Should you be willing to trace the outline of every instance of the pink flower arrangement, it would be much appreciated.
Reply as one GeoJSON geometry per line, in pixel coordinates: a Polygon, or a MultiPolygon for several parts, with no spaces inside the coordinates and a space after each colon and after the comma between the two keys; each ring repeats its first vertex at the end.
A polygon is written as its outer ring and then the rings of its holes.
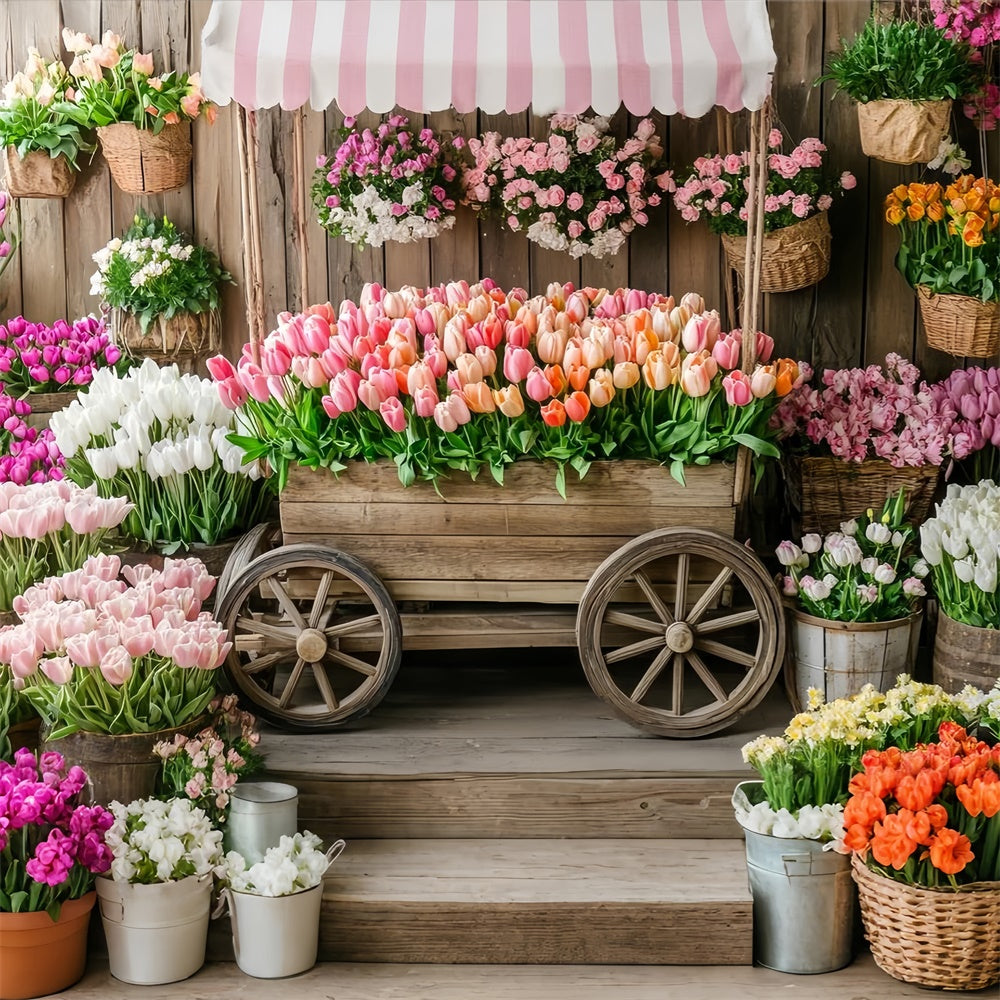
{"type": "Polygon", "coordinates": [[[492,131],[468,143],[475,162],[463,172],[464,202],[478,211],[494,211],[512,231],[525,231],[529,240],[549,249],[569,252],[574,259],[587,254],[597,257],[618,253],[630,231],[648,223],[648,210],[660,203],[662,193],[674,190],[673,178],[662,162],[663,148],[650,119],[642,120],[620,149],[614,136],[608,134],[608,119],[558,115],[551,117],[548,139],[504,138],[492,131]]]}
{"type": "Polygon", "coordinates": [[[888,354],[884,367],[872,364],[866,368],[826,369],[821,377],[822,389],[805,383],[783,401],[774,416],[782,437],[795,437],[807,446],[816,446],[845,461],[858,463],[872,457],[886,459],[893,467],[932,465],[941,465],[948,453],[956,412],[952,403],[922,380],[916,366],[895,354],[888,354]]]}
{"type": "Polygon", "coordinates": [[[62,479],[64,463],[51,431],[28,426],[27,418],[31,413],[31,406],[26,400],[14,398],[6,393],[0,384],[0,484],[9,483],[21,485],[62,479]]]}
{"type": "Polygon", "coordinates": [[[338,132],[340,143],[332,155],[319,155],[312,192],[321,225],[331,233],[357,245],[377,247],[388,241],[406,243],[433,237],[453,226],[458,173],[457,154],[465,145],[462,137],[442,138],[429,128],[414,129],[405,115],[393,115],[375,130],[359,129],[353,117],[345,118],[344,127],[338,132]]]}
{"type": "Polygon", "coordinates": [[[53,392],[87,386],[98,368],[116,366],[123,354],[113,342],[103,320],[88,316],[69,323],[65,320],[58,320],[51,326],[29,322],[22,317],[17,317],[0,326],[0,379],[9,394],[20,395],[29,392],[53,392]]]}
{"type": "Polygon", "coordinates": [[[44,580],[29,588],[12,603],[22,622],[0,629],[0,661],[10,673],[14,686],[33,705],[55,739],[80,730],[113,734],[153,732],[178,726],[202,715],[215,695],[216,671],[232,648],[225,629],[200,607],[216,584],[199,559],[167,559],[161,572],[144,565],[122,568],[118,556],[102,555],[89,558],[80,569],[44,580]]]}
{"type": "Polygon", "coordinates": [[[934,25],[944,33],[946,37],[964,41],[976,48],[981,48],[993,42],[1000,41],[1000,5],[994,0],[930,0],[930,7],[934,17],[934,25]]]}
{"type": "Polygon", "coordinates": [[[529,298],[523,288],[505,291],[486,278],[474,287],[460,281],[423,290],[408,287],[391,293],[377,285],[366,285],[359,302],[344,301],[337,316],[329,304],[311,307],[300,315],[279,314],[277,327],[262,343],[258,366],[247,344],[236,367],[221,356],[208,361],[224,404],[241,410],[240,425],[253,429],[236,439],[249,460],[266,457],[283,485],[290,460],[340,471],[347,460],[393,459],[403,483],[441,478],[458,469],[474,476],[485,466],[502,483],[504,467],[523,457],[555,462],[561,490],[567,464],[583,475],[593,460],[611,457],[652,459],[669,465],[682,483],[684,466],[731,455],[741,442],[762,455],[777,455],[766,426],[771,410],[799,379],[798,365],[786,359],[769,364],[774,341],[756,333],[757,368],[749,375],[738,369],[744,341],[741,331],[723,332],[718,314],[707,310],[701,296],[691,292],[680,299],[633,289],[609,290],[551,285],[546,295],[529,298]]]}
{"type": "Polygon", "coordinates": [[[951,454],[957,462],[964,463],[965,479],[969,482],[978,482],[988,478],[1000,483],[1000,368],[983,369],[978,368],[956,369],[947,378],[931,387],[940,408],[953,410],[956,415],[951,434],[951,454]]]}
{"type": "Polygon", "coordinates": [[[56,921],[63,901],[80,898],[93,888],[94,878],[110,869],[112,854],[105,842],[105,834],[115,819],[104,807],[81,804],[88,777],[80,767],[67,768],[65,759],[57,752],[34,753],[24,748],[17,750],[12,761],[0,760],[0,872],[0,913],[46,911],[56,921]]]}
{"type": "MultiPolygon", "coordinates": [[[[784,228],[830,208],[834,193],[853,189],[857,182],[852,173],[844,172],[835,179],[827,177],[823,168],[823,155],[827,147],[817,138],[804,138],[788,155],[781,152],[782,138],[780,130],[772,129],[767,143],[772,151],[768,156],[769,175],[765,201],[765,225],[767,232],[784,228]]],[[[686,222],[698,221],[704,213],[713,232],[735,235],[747,235],[747,188],[749,176],[749,152],[740,153],[707,155],[696,159],[689,177],[678,186],[674,195],[674,204],[686,222]]]]}

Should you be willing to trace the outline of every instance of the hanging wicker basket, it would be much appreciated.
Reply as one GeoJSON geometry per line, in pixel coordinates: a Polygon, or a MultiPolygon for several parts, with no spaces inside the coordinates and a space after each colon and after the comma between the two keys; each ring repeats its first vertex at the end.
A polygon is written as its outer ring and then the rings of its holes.
{"type": "Polygon", "coordinates": [[[9,193],[16,198],[66,198],[75,185],[76,175],[63,153],[53,159],[45,151],[33,150],[22,159],[13,145],[7,145],[5,152],[6,179],[9,193]]]}
{"type": "Polygon", "coordinates": [[[169,318],[161,315],[155,318],[147,331],[143,333],[138,317],[124,310],[114,309],[111,315],[111,325],[116,343],[133,358],[151,358],[159,364],[177,363],[183,371],[193,371],[198,360],[217,352],[220,348],[220,318],[217,310],[199,313],[181,312],[169,318]]]}
{"type": "Polygon", "coordinates": [[[917,287],[918,300],[929,346],[952,355],[986,358],[996,356],[1000,350],[1000,301],[985,302],[973,297],[955,294],[936,294],[923,285],[917,287]]]}
{"type": "Polygon", "coordinates": [[[858,463],[848,462],[833,456],[804,456],[789,460],[785,465],[786,482],[792,504],[801,514],[801,531],[825,534],[838,530],[841,523],[864,514],[869,508],[879,511],[888,497],[902,489],[906,490],[905,520],[919,524],[928,516],[941,469],[934,465],[894,467],[885,459],[875,458],[858,463]]]}
{"type": "Polygon", "coordinates": [[[876,964],[893,978],[925,987],[949,990],[980,990],[1000,981],[1000,882],[982,882],[966,886],[959,890],[936,890],[907,885],[875,873],[855,854],[852,859],[852,875],[857,885],[865,931],[876,964]]]}
{"type": "MultiPolygon", "coordinates": [[[[788,292],[814,285],[823,279],[829,271],[831,251],[831,235],[826,212],[820,212],[793,225],[764,234],[762,260],[761,291],[768,293],[788,292]]],[[[728,265],[740,275],[745,271],[746,237],[722,234],[722,240],[728,265]]]]}
{"type": "Polygon", "coordinates": [[[864,153],[870,157],[896,164],[926,163],[935,158],[941,141],[947,134],[952,102],[948,100],[915,102],[903,100],[880,100],[857,105],[861,145],[864,153]]]}
{"type": "Polygon", "coordinates": [[[188,135],[189,126],[185,124],[166,125],[158,135],[129,123],[118,123],[96,129],[115,184],[125,193],[140,194],[160,193],[182,187],[189,179],[192,148],[188,135]]]}

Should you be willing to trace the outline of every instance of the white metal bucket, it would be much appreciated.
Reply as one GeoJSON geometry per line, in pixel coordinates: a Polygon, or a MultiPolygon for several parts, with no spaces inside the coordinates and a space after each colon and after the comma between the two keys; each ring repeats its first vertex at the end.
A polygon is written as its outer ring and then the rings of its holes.
{"type": "Polygon", "coordinates": [[[146,885],[133,885],[101,877],[96,880],[99,904],[108,948],[110,971],[115,978],[127,983],[141,985],[165,984],[185,979],[197,972],[204,963],[211,904],[212,878],[210,874],[201,877],[193,876],[174,882],[146,885]]]}
{"type": "Polygon", "coordinates": [[[225,850],[238,852],[246,860],[248,867],[263,859],[267,849],[278,844],[282,836],[293,836],[298,830],[297,804],[298,792],[294,786],[273,782],[238,783],[232,790],[229,815],[224,836],[225,850]]]}

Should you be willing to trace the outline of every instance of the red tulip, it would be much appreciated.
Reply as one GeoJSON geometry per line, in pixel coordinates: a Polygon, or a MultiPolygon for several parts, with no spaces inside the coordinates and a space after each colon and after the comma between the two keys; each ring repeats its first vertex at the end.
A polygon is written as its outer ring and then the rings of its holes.
{"type": "Polygon", "coordinates": [[[540,408],[540,413],[544,423],[548,426],[553,427],[560,427],[564,425],[567,417],[566,410],[562,402],[558,399],[554,399],[540,408]]]}

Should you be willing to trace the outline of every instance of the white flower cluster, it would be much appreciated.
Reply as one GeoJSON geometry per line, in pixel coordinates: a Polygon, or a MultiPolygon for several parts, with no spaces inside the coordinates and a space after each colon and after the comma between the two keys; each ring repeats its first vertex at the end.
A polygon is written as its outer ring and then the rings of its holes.
{"type": "Polygon", "coordinates": [[[976,484],[963,487],[953,484],[948,487],[946,497],[937,507],[936,516],[926,521],[920,528],[922,555],[932,568],[950,564],[956,578],[963,584],[972,584],[986,595],[997,592],[998,561],[1000,557],[1000,487],[989,479],[976,484]]]}
{"type": "Polygon", "coordinates": [[[454,214],[444,214],[437,221],[413,214],[412,206],[423,196],[423,186],[415,182],[404,189],[403,202],[410,210],[405,216],[396,217],[392,213],[392,200],[381,197],[373,186],[369,185],[353,198],[349,209],[339,206],[325,209],[320,222],[329,227],[336,226],[340,228],[341,234],[348,242],[364,244],[370,247],[380,247],[386,241],[408,243],[434,237],[454,227],[455,219],[454,214]]]}
{"type": "Polygon", "coordinates": [[[744,829],[779,838],[797,839],[802,838],[821,841],[833,841],[833,850],[837,850],[844,834],[843,823],[844,810],[842,805],[828,804],[820,806],[804,805],[794,814],[786,809],[773,810],[766,801],[752,806],[749,810],[736,809],[736,820],[744,829]]]}
{"type": "Polygon", "coordinates": [[[217,870],[217,875],[236,891],[271,897],[287,895],[314,887],[321,882],[331,860],[324,852],[319,838],[307,831],[293,836],[282,836],[278,845],[268,849],[263,860],[247,868],[245,859],[237,852],[233,851],[226,854],[223,862],[217,870]]]}
{"type": "Polygon", "coordinates": [[[124,241],[117,237],[91,256],[99,269],[91,276],[91,294],[104,297],[106,291],[105,276],[116,254],[129,262],[131,272],[130,281],[133,288],[144,287],[151,278],[167,273],[176,261],[187,261],[191,256],[195,247],[178,243],[170,243],[161,236],[124,241]]]}
{"type": "Polygon", "coordinates": [[[61,453],[70,460],[82,449],[96,477],[110,480],[121,470],[141,468],[153,479],[185,474],[194,469],[209,471],[217,461],[225,472],[257,479],[260,474],[258,463],[243,464],[243,451],[226,440],[233,428],[234,414],[223,405],[213,382],[188,374],[181,375],[176,365],[161,368],[149,359],[123,376],[108,368],[97,371],[88,393],[79,395],[66,409],[52,416],[50,425],[61,453]]]}
{"type": "Polygon", "coordinates": [[[188,799],[171,799],[166,801],[151,799],[133,801],[128,806],[116,801],[109,806],[116,820],[106,834],[106,842],[113,855],[111,874],[115,881],[147,884],[173,881],[193,875],[204,876],[214,871],[222,856],[222,833],[214,829],[205,812],[188,799]]]}

